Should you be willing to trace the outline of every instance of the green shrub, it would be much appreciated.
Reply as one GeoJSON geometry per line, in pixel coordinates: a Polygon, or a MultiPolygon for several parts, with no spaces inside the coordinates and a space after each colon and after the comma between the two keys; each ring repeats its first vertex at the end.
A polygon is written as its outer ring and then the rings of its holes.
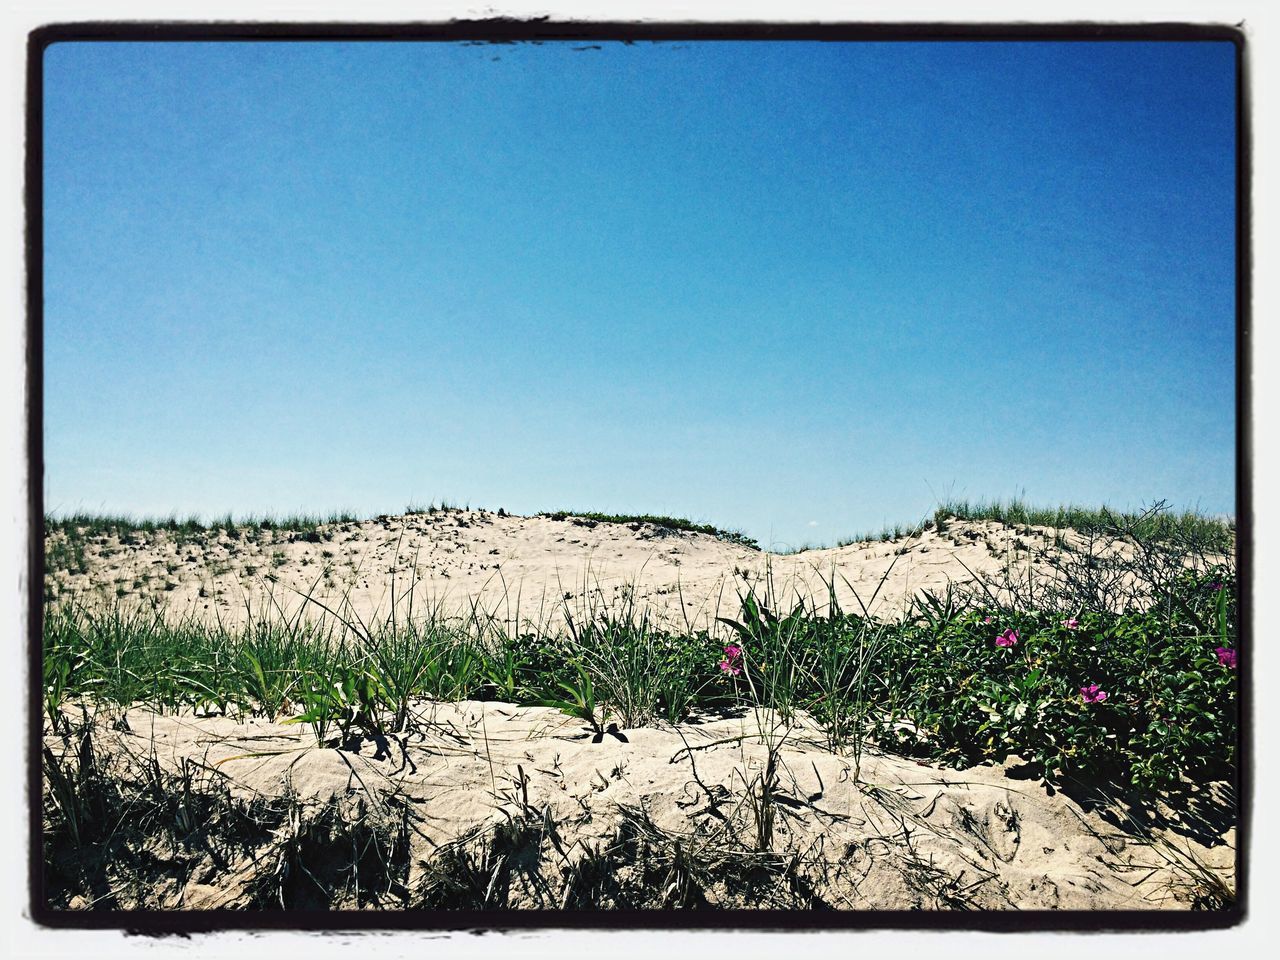
{"type": "Polygon", "coordinates": [[[1235,670],[1219,661],[1217,647],[1235,649],[1230,582],[1217,591],[1204,580],[1185,597],[1187,610],[1170,616],[1156,610],[1113,615],[1087,614],[1075,619],[1063,612],[1001,613],[969,608],[939,623],[918,618],[892,633],[885,661],[892,671],[883,688],[887,709],[885,746],[959,766],[1021,757],[1044,779],[1071,778],[1126,782],[1141,790],[1172,788],[1180,777],[1222,777],[1234,764],[1237,723],[1235,670]],[[1015,646],[997,647],[995,639],[1010,629],[1018,634],[1015,646]],[[1217,617],[1212,633],[1201,628],[1210,617],[1217,617]]]}

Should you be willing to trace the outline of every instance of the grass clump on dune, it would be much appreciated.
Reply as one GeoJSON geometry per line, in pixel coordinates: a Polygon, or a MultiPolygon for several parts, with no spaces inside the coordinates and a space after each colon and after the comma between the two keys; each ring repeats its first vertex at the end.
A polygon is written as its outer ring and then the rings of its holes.
{"type": "Polygon", "coordinates": [[[597,523],[624,524],[647,524],[674,531],[706,534],[727,542],[759,550],[758,541],[738,531],[721,529],[709,524],[699,524],[684,518],[645,514],[609,514],[594,512],[559,510],[539,512],[538,516],[558,521],[579,520],[597,523]]]}
{"type": "Polygon", "coordinates": [[[79,575],[88,572],[86,545],[116,538],[122,546],[131,546],[155,538],[165,538],[179,545],[204,542],[223,534],[234,540],[249,539],[277,533],[313,542],[328,538],[334,526],[355,522],[359,519],[347,511],[336,511],[325,515],[314,514],[225,516],[209,520],[196,516],[159,518],[77,512],[63,516],[46,515],[44,519],[46,573],[67,572],[79,575]]]}
{"type": "Polygon", "coordinates": [[[868,531],[840,539],[837,543],[838,548],[862,543],[891,542],[910,536],[918,535],[922,529],[928,529],[931,525],[927,520],[923,525],[919,524],[914,526],[903,524],[886,525],[877,530],[868,531]]]}
{"type": "Polygon", "coordinates": [[[1071,530],[1087,535],[1103,534],[1157,542],[1180,541],[1203,549],[1223,552],[1233,549],[1235,541],[1234,519],[1210,516],[1191,510],[1176,512],[1170,509],[1166,501],[1159,501],[1139,511],[1114,510],[1107,507],[1086,507],[1077,505],[1035,506],[1017,497],[1006,500],[949,500],[937,505],[932,517],[916,524],[890,524],[840,539],[836,545],[841,547],[864,543],[896,541],[932,529],[945,532],[950,521],[992,521],[1011,527],[1041,527],[1060,531],[1071,530]]]}
{"type": "Polygon", "coordinates": [[[1137,512],[1113,510],[1106,507],[1091,508],[1069,505],[1037,507],[1016,498],[1007,500],[979,501],[957,500],[946,501],[935,510],[934,521],[940,528],[950,519],[965,521],[995,521],[1006,525],[1044,527],[1057,530],[1072,529],[1082,534],[1115,533],[1156,541],[1184,540],[1198,543],[1210,548],[1228,550],[1234,546],[1235,524],[1233,519],[1207,516],[1195,511],[1173,512],[1163,500],[1137,512]]]}
{"type": "Polygon", "coordinates": [[[272,514],[235,516],[229,513],[221,517],[206,521],[199,516],[193,515],[181,519],[175,515],[164,518],[140,517],[124,514],[95,514],[79,512],[63,516],[45,515],[44,526],[46,534],[59,532],[80,537],[131,534],[152,534],[160,532],[191,536],[223,530],[253,528],[298,532],[310,531],[322,526],[343,523],[356,522],[359,518],[347,511],[334,511],[325,515],[315,514],[294,514],[278,516],[272,514]]]}

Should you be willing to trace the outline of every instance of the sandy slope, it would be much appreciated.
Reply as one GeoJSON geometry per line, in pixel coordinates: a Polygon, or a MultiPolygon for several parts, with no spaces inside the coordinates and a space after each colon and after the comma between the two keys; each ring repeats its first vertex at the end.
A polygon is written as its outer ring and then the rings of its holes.
{"type": "MultiPolygon", "coordinates": [[[[546,708],[465,702],[421,705],[422,733],[377,744],[366,740],[359,752],[319,748],[306,726],[130,710],[125,723],[101,721],[97,745],[118,756],[155,757],[167,771],[212,771],[242,798],[294,791],[301,805],[300,823],[326,803],[344,804],[364,817],[390,808],[409,818],[409,890],[440,865],[449,844],[487,827],[521,821],[531,826],[519,850],[506,852],[522,864],[509,895],[510,906],[558,907],[587,874],[573,865],[622,844],[628,818],[652,824],[644,850],[673,849],[677,839],[688,857],[746,862],[755,854],[755,815],[746,797],[757,791],[766,756],[754,715],[626,732],[626,743],[607,736],[597,745],[579,722],[546,708]]],[[[1068,797],[994,767],[946,771],[890,756],[831,753],[817,731],[803,725],[790,732],[779,756],[775,830],[770,846],[782,864],[796,857],[806,896],[838,908],[1132,909],[1185,908],[1185,875],[1169,868],[1159,850],[1115,829],[1116,811],[1088,812],[1068,797]]],[[[275,860],[264,848],[239,861],[178,871],[185,881],[168,880],[147,895],[155,906],[198,908],[241,905],[275,860]]],[[[779,906],[789,896],[787,883],[741,888],[729,883],[724,863],[702,875],[698,894],[713,906],[779,906]]],[[[1234,830],[1220,833],[1190,823],[1157,831],[1233,881],[1234,830]]],[[[631,853],[609,867],[625,883],[631,853]]],[[[58,736],[45,741],[60,750],[58,736]]]]}
{"type": "Polygon", "coordinates": [[[234,623],[256,609],[297,610],[305,593],[333,608],[347,603],[363,619],[389,615],[394,599],[399,615],[407,611],[410,595],[418,612],[436,603],[453,613],[469,611],[472,602],[509,624],[540,622],[567,606],[576,611],[630,594],[677,625],[704,624],[716,615],[736,613],[738,591],[749,585],[760,592],[768,577],[783,597],[806,596],[825,604],[828,582],[835,581],[839,602],[847,609],[858,610],[857,596],[879,608],[901,604],[910,594],[1031,560],[1032,552],[1052,546],[1052,530],[1022,531],[992,522],[953,522],[942,535],[932,529],[907,539],[779,555],[753,550],[703,534],[679,533],[655,526],[498,515],[487,511],[451,511],[321,527],[319,543],[287,532],[253,530],[234,539],[223,533],[177,543],[167,532],[139,536],[140,542],[123,545],[117,537],[101,537],[87,544],[88,572],[78,575],[63,573],[50,577],[51,591],[60,598],[97,596],[159,603],[176,613],[192,612],[234,623]]]}

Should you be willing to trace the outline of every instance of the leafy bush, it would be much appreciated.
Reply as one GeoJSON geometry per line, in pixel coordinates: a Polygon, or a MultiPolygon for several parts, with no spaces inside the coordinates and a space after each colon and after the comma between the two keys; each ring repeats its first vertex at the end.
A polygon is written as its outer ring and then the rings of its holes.
{"type": "Polygon", "coordinates": [[[890,634],[886,658],[885,704],[885,746],[961,766],[1021,757],[1042,777],[1126,781],[1141,790],[1172,788],[1181,777],[1223,777],[1234,765],[1237,723],[1235,670],[1217,650],[1234,650],[1233,584],[1200,583],[1187,599],[1187,609],[1170,617],[1154,611],[1119,614],[1009,613],[967,608],[939,621],[918,616],[890,634]],[[1213,633],[1200,628],[1206,617],[1215,617],[1213,633]],[[996,645],[1011,630],[1016,639],[1010,646],[996,645]]]}

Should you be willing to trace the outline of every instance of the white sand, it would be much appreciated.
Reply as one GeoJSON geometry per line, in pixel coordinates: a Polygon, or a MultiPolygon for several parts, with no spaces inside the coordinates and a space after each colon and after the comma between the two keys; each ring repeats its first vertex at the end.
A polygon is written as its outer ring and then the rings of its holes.
{"type": "MultiPolygon", "coordinates": [[[[166,769],[179,770],[185,757],[217,771],[240,797],[296,791],[305,808],[332,801],[376,811],[394,797],[411,811],[410,888],[439,849],[474,828],[528,814],[554,824],[556,839],[534,844],[543,878],[515,897],[523,905],[557,905],[570,863],[615,841],[623,808],[642,809],[669,839],[679,838],[687,851],[709,843],[723,850],[730,835],[750,847],[756,834],[748,793],[757,788],[766,755],[755,716],[626,731],[627,744],[608,737],[594,744],[580,723],[553,710],[494,703],[420,704],[425,733],[389,743],[388,755],[378,759],[369,741],[358,753],[318,747],[306,726],[128,711],[128,733],[100,723],[97,743],[111,754],[155,755],[166,769]]],[[[989,909],[1113,909],[1186,908],[1186,876],[1170,868],[1158,848],[1033,781],[1012,779],[1001,766],[948,771],[889,756],[831,753],[816,730],[803,724],[791,731],[781,751],[773,851],[797,857],[823,901],[844,908],[925,909],[963,905],[989,909]]],[[[252,861],[166,889],[167,906],[199,908],[236,904],[254,875],[252,861]]],[[[1205,845],[1167,828],[1156,834],[1191,852],[1233,886],[1234,829],[1205,845]]],[[[745,905],[724,890],[723,905],[745,905]]]]}
{"type": "Polygon", "coordinates": [[[578,614],[596,604],[617,602],[628,594],[674,626],[704,626],[718,615],[736,615],[739,590],[763,591],[768,579],[786,607],[802,596],[824,607],[832,580],[843,609],[858,612],[860,602],[883,612],[916,593],[1033,561],[1035,553],[1053,549],[1053,531],[1037,529],[1027,534],[995,522],[952,522],[943,535],[931,529],[911,538],[780,555],[750,549],[703,534],[679,533],[647,524],[616,524],[497,515],[486,511],[453,511],[334,525],[320,531],[330,538],[314,544],[286,532],[261,531],[261,539],[208,537],[177,544],[166,532],[143,536],[141,544],[123,546],[116,537],[102,537],[86,546],[88,573],[50,578],[58,598],[95,596],[161,604],[173,614],[193,613],[237,624],[253,611],[308,609],[309,615],[323,616],[321,606],[303,601],[304,593],[331,608],[346,607],[367,622],[380,617],[440,607],[452,614],[470,614],[474,605],[509,626],[542,623],[568,608],[578,614]]]}

